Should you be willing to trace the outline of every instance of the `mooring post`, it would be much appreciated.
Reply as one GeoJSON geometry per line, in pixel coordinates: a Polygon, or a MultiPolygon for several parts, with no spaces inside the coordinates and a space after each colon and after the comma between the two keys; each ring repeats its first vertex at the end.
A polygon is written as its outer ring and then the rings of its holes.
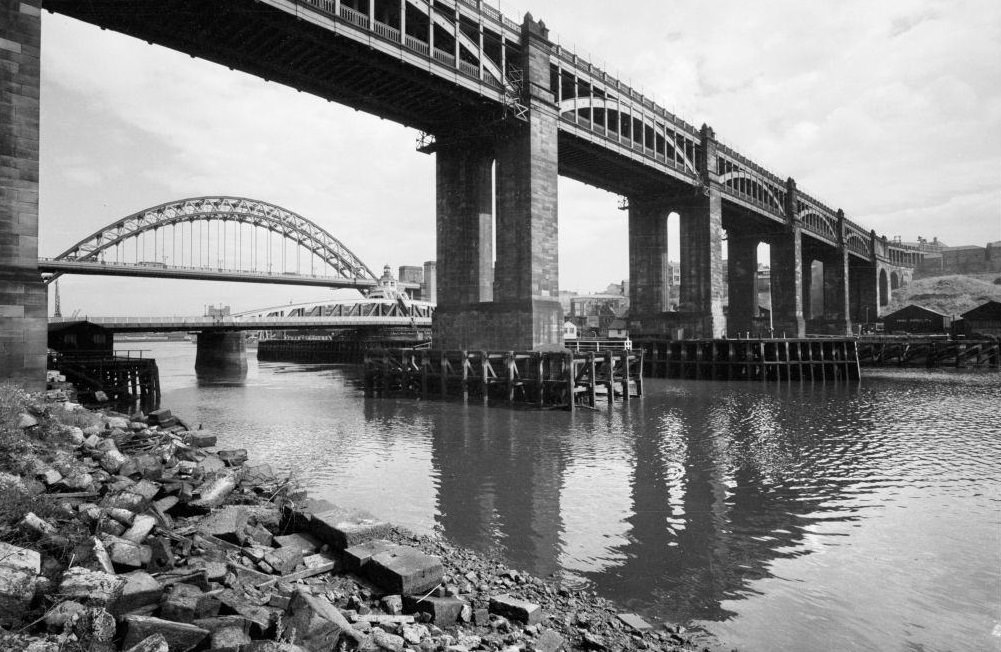
{"type": "Polygon", "coordinates": [[[440,394],[442,399],[447,398],[447,375],[448,365],[447,354],[442,350],[439,361],[440,375],[440,394]]]}
{"type": "Polygon", "coordinates": [[[482,386],[482,398],[484,405],[488,405],[489,401],[489,372],[490,364],[488,355],[486,351],[481,351],[479,354],[481,358],[482,386]]]}
{"type": "Polygon", "coordinates": [[[607,380],[608,400],[610,406],[614,403],[614,356],[613,351],[610,349],[605,352],[607,372],[608,376],[607,380]]]}
{"type": "Polygon", "coordinates": [[[623,348],[622,357],[622,367],[623,371],[622,378],[623,398],[623,402],[628,403],[630,399],[629,391],[630,373],[630,352],[624,349],[623,348]]]}
{"type": "Polygon", "coordinates": [[[514,402],[515,390],[515,375],[516,369],[515,354],[512,350],[506,354],[505,359],[507,390],[507,400],[509,404],[514,402]]]}
{"type": "Polygon", "coordinates": [[[587,353],[587,363],[589,367],[589,405],[593,408],[596,404],[596,392],[597,382],[596,373],[597,367],[595,358],[595,354],[593,351],[587,353]]]}
{"type": "Polygon", "coordinates": [[[563,371],[566,385],[568,408],[572,412],[575,408],[575,375],[574,354],[567,350],[563,355],[563,371]]]}
{"type": "Polygon", "coordinates": [[[544,356],[542,352],[536,352],[533,354],[535,358],[535,367],[537,374],[538,404],[543,407],[545,401],[545,391],[544,368],[544,356]]]}
{"type": "Polygon", "coordinates": [[[463,350],[461,353],[462,375],[462,379],[461,383],[463,403],[467,403],[469,394],[468,383],[469,359],[468,351],[463,350]]]}

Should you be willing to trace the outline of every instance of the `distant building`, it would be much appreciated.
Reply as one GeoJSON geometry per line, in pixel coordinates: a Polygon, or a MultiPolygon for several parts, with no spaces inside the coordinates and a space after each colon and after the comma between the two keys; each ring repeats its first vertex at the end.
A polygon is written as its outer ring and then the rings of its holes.
{"type": "Polygon", "coordinates": [[[568,320],[564,322],[563,329],[563,334],[564,340],[576,340],[578,336],[578,329],[576,325],[573,321],[568,320]]]}
{"type": "Polygon", "coordinates": [[[87,321],[75,321],[49,325],[48,348],[63,354],[80,354],[108,356],[113,354],[113,333],[105,328],[87,321]]]}
{"type": "Polygon", "coordinates": [[[607,335],[609,339],[628,339],[628,326],[626,320],[620,318],[618,319],[614,319],[609,325],[607,331],[607,335]]]}
{"type": "Polygon", "coordinates": [[[963,314],[963,330],[968,334],[1001,337],[1001,302],[995,301],[990,301],[963,314]]]}
{"type": "Polygon", "coordinates": [[[951,326],[952,319],[943,313],[920,306],[911,304],[883,317],[884,330],[888,333],[946,333],[951,326]]]}
{"type": "Polygon", "coordinates": [[[401,283],[407,283],[422,284],[424,280],[424,269],[420,266],[400,266],[398,278],[401,283]]]}

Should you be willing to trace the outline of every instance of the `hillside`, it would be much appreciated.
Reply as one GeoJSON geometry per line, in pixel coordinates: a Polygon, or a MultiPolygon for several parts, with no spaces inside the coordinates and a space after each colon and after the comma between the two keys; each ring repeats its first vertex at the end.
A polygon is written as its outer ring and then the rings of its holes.
{"type": "Polygon", "coordinates": [[[949,315],[958,315],[990,300],[1001,301],[1001,277],[994,274],[979,274],[977,275],[953,275],[925,278],[913,281],[910,285],[893,292],[893,299],[883,314],[895,311],[913,303],[949,315]]]}

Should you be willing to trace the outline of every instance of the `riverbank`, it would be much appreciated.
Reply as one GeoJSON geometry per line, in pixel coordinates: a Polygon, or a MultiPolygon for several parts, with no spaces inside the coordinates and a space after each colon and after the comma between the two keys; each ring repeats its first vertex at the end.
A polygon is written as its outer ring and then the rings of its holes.
{"type": "Polygon", "coordinates": [[[305,510],[305,493],[266,464],[248,460],[245,450],[216,450],[214,436],[203,431],[190,432],[166,411],[136,416],[91,412],[64,401],[27,396],[8,386],[0,387],[0,549],[0,648],[34,650],[130,650],[136,652],[188,650],[329,650],[337,646],[386,651],[558,650],[701,649],[705,643],[674,627],[648,623],[590,592],[572,590],[505,566],[503,562],[457,547],[437,537],[417,536],[365,513],[328,506],[305,510]]]}

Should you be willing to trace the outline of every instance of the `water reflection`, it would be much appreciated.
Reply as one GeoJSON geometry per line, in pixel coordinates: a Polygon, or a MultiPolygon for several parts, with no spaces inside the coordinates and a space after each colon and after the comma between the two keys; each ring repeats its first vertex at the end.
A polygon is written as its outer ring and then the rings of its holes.
{"type": "Polygon", "coordinates": [[[557,571],[561,529],[560,484],[565,461],[562,447],[553,445],[554,432],[525,427],[523,419],[539,420],[540,415],[510,410],[489,410],[478,407],[457,406],[458,418],[440,419],[431,424],[432,465],[438,481],[436,521],[442,534],[461,544],[482,549],[486,541],[492,546],[499,546],[514,565],[545,576],[557,571]]]}

